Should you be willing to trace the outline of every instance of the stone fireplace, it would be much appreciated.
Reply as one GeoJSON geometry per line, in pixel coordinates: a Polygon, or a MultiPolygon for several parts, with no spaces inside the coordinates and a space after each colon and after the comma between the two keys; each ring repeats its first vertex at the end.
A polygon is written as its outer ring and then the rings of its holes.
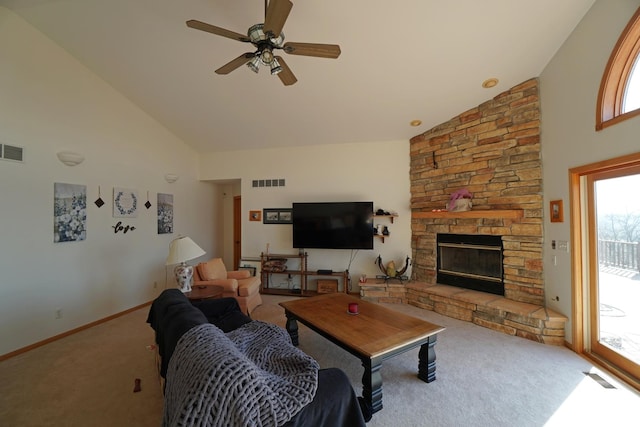
{"type": "Polygon", "coordinates": [[[539,116],[538,79],[531,79],[460,115],[426,132],[411,139],[411,149],[412,265],[412,280],[433,284],[437,283],[437,234],[453,234],[497,236],[502,240],[504,295],[507,299],[544,306],[544,287],[542,265],[543,216],[539,116]],[[464,188],[473,193],[473,207],[472,211],[456,212],[443,211],[451,193],[464,188]]]}
{"type": "Polygon", "coordinates": [[[410,140],[410,163],[412,227],[412,271],[410,284],[374,283],[361,284],[361,296],[370,300],[407,303],[503,332],[541,342],[563,345],[566,317],[545,307],[542,253],[543,245],[543,210],[538,79],[530,79],[504,92],[494,98],[410,140]],[[479,258],[478,250],[445,243],[445,251],[452,250],[453,260],[441,261],[442,235],[484,236],[494,248],[486,256],[494,262],[497,256],[503,262],[495,270],[479,272],[474,268],[488,260],[479,258]],[[451,194],[463,188],[473,193],[473,210],[448,213],[445,209],[451,194]],[[484,286],[501,282],[496,289],[478,289],[476,276],[483,276],[484,286]],[[452,266],[455,272],[450,282],[452,266]],[[476,263],[475,267],[469,268],[469,263],[476,263]]]}

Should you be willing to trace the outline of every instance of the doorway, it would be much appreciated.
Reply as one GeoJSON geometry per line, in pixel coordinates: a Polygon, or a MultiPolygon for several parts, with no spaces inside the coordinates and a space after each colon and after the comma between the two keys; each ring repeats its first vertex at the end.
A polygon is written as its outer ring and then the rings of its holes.
{"type": "Polygon", "coordinates": [[[640,153],[571,170],[572,192],[571,212],[573,244],[576,249],[573,256],[574,286],[574,343],[576,351],[581,352],[611,368],[636,385],[640,384],[640,198],[635,196],[636,189],[640,187],[640,153]]]}

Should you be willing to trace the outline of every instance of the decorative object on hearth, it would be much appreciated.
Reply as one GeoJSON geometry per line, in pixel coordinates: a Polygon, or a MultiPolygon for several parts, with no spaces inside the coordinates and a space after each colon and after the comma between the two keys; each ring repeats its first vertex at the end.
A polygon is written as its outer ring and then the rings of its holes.
{"type": "Polygon", "coordinates": [[[390,279],[394,279],[399,280],[401,284],[406,280],[409,278],[405,274],[409,266],[411,265],[409,256],[406,257],[404,266],[401,270],[396,270],[395,264],[394,260],[389,262],[385,268],[385,266],[380,255],[376,258],[375,263],[383,274],[381,275],[377,275],[375,279],[383,279],[386,284],[390,279]]]}
{"type": "Polygon", "coordinates": [[[473,194],[466,189],[461,189],[451,194],[450,199],[447,205],[447,210],[453,212],[469,211],[472,207],[472,200],[473,194]]]}
{"type": "Polygon", "coordinates": [[[169,249],[169,254],[166,260],[166,265],[178,264],[174,270],[178,287],[183,292],[187,292],[191,291],[191,286],[193,275],[193,266],[186,264],[186,261],[205,255],[205,251],[201,248],[190,238],[186,236],[181,236],[171,241],[169,249]]]}
{"type": "Polygon", "coordinates": [[[395,263],[392,259],[387,265],[385,270],[388,277],[395,277],[396,273],[396,270],[395,263]]]}
{"type": "Polygon", "coordinates": [[[267,0],[265,0],[265,18],[264,23],[259,23],[250,27],[246,35],[218,27],[196,20],[190,20],[186,22],[188,27],[243,42],[253,44],[256,49],[255,52],[246,52],[214,71],[220,75],[228,74],[245,64],[253,71],[258,74],[260,64],[269,67],[272,75],[277,74],[284,85],[294,85],[298,80],[285,62],[283,58],[274,54],[275,49],[280,49],[289,54],[336,59],[341,53],[339,45],[327,44],[284,42],[285,37],[282,29],[293,6],[291,0],[272,0],[267,4],[267,0]]]}
{"type": "Polygon", "coordinates": [[[101,197],[101,193],[100,186],[98,186],[98,190],[99,194],[97,199],[96,199],[94,203],[98,208],[102,207],[105,203],[101,197]]]}

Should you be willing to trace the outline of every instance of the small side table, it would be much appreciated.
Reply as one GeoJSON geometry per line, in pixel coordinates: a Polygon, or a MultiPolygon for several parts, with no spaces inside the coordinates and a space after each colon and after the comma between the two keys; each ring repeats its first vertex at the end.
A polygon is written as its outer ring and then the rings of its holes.
{"type": "Polygon", "coordinates": [[[183,294],[192,302],[201,301],[209,299],[214,299],[221,298],[223,293],[223,287],[219,286],[208,285],[206,286],[201,285],[199,286],[193,286],[191,291],[183,294]]]}

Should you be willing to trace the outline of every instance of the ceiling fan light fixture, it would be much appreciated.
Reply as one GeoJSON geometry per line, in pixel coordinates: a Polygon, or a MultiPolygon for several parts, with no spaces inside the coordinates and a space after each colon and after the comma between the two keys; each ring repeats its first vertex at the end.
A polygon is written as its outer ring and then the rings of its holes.
{"type": "Polygon", "coordinates": [[[274,60],[274,56],[272,50],[269,48],[264,48],[260,54],[260,61],[265,65],[270,66],[274,60]]]}
{"type": "Polygon", "coordinates": [[[274,38],[271,38],[269,39],[272,45],[276,46],[274,47],[282,48],[283,46],[285,37],[284,32],[281,32],[279,36],[274,38]]]}
{"type": "Polygon", "coordinates": [[[277,59],[274,58],[270,66],[271,68],[271,74],[274,75],[275,75],[283,71],[283,70],[279,63],[277,59]]]}
{"type": "Polygon", "coordinates": [[[253,71],[253,72],[257,73],[259,72],[259,68],[260,60],[259,56],[255,56],[251,61],[247,63],[247,67],[253,71]]]}
{"type": "Polygon", "coordinates": [[[267,36],[265,34],[263,30],[264,24],[256,24],[252,26],[249,29],[247,34],[251,42],[251,43],[256,44],[263,41],[267,40],[267,36]]]}

